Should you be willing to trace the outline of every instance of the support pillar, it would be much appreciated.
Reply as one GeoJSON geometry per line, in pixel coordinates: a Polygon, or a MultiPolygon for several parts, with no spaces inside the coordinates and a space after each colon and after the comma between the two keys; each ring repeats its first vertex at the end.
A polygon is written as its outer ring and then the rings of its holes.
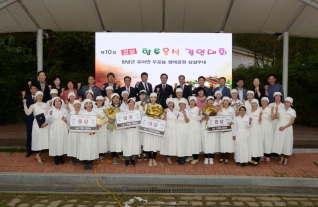
{"type": "Polygon", "coordinates": [[[288,62],[289,44],[289,36],[288,32],[284,32],[283,35],[283,72],[282,76],[283,82],[284,97],[285,99],[288,95],[288,62]]]}
{"type": "Polygon", "coordinates": [[[42,29],[38,29],[37,34],[37,72],[42,71],[43,69],[43,31],[42,29]]]}

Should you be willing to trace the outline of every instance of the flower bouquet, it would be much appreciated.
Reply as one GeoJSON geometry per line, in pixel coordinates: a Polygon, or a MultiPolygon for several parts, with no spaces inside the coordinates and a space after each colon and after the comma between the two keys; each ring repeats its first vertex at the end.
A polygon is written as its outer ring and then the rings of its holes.
{"type": "MultiPolygon", "coordinates": [[[[112,108],[106,109],[103,110],[107,118],[112,120],[116,120],[116,113],[119,112],[120,109],[119,108],[115,108],[111,107],[112,108]]],[[[107,125],[107,129],[111,131],[112,133],[115,129],[116,131],[116,123],[114,122],[115,123],[110,123],[107,125]]]]}
{"type": "Polygon", "coordinates": [[[153,117],[157,116],[159,117],[164,113],[164,109],[159,105],[153,106],[149,104],[148,103],[146,111],[146,115],[150,116],[148,117],[153,117]]]}
{"type": "Polygon", "coordinates": [[[97,125],[101,126],[107,123],[107,120],[106,119],[101,117],[99,113],[97,116],[97,125]]]}
{"type": "Polygon", "coordinates": [[[233,106],[236,112],[236,116],[240,115],[239,114],[239,110],[240,106],[244,105],[239,102],[234,104],[233,103],[232,108],[233,106]]]}
{"type": "Polygon", "coordinates": [[[205,108],[204,106],[203,112],[202,110],[203,115],[208,116],[215,116],[217,114],[216,109],[212,106],[206,106],[205,108]]]}

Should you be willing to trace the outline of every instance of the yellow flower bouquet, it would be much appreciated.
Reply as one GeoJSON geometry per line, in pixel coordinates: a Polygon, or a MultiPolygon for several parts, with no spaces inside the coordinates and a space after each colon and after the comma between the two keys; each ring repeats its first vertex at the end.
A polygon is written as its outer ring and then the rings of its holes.
{"type": "Polygon", "coordinates": [[[150,116],[148,117],[153,117],[157,116],[159,117],[164,113],[164,109],[159,105],[153,106],[150,104],[148,104],[147,107],[146,111],[146,115],[150,116]]]}
{"type": "Polygon", "coordinates": [[[216,109],[212,106],[207,106],[202,110],[204,111],[202,111],[205,116],[215,116],[217,113],[216,109]]]}
{"type": "MultiPolygon", "coordinates": [[[[106,109],[103,110],[105,114],[108,119],[116,120],[116,113],[120,111],[120,109],[119,108],[115,108],[111,107],[112,108],[106,109]]],[[[107,128],[109,130],[112,132],[115,130],[116,130],[116,122],[112,123],[108,123],[107,128]]]]}
{"type": "Polygon", "coordinates": [[[101,117],[99,113],[97,116],[97,125],[101,126],[107,123],[107,120],[106,119],[101,117]]]}

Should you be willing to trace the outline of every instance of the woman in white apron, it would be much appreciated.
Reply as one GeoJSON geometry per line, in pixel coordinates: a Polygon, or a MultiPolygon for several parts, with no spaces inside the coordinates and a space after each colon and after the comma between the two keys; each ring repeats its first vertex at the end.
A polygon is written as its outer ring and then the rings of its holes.
{"type": "Polygon", "coordinates": [[[70,112],[75,110],[73,104],[75,100],[76,96],[74,92],[69,92],[68,95],[68,100],[66,100],[66,108],[68,112],[69,114],[70,112]]]}
{"type": "Polygon", "coordinates": [[[252,118],[247,115],[246,114],[246,108],[245,106],[241,106],[240,105],[239,110],[240,115],[236,117],[236,122],[235,120],[236,126],[235,135],[233,138],[235,141],[235,152],[234,157],[235,161],[237,164],[237,166],[241,165],[243,167],[247,165],[245,164],[251,161],[251,160],[249,144],[250,134],[250,128],[252,123],[252,118]]]}
{"type": "Polygon", "coordinates": [[[192,158],[190,155],[187,159],[187,161],[191,161],[191,164],[195,164],[198,162],[198,158],[199,154],[202,150],[201,124],[200,121],[202,116],[201,115],[201,110],[196,106],[197,98],[193,96],[192,95],[189,99],[190,105],[190,111],[189,109],[190,114],[188,128],[189,132],[188,141],[187,147],[188,145],[188,151],[192,154],[192,158]]]}
{"type": "MultiPolygon", "coordinates": [[[[145,111],[143,109],[143,104],[147,104],[144,102],[148,100],[145,100],[146,96],[147,96],[147,92],[145,90],[141,90],[141,92],[140,90],[138,94],[139,96],[139,101],[137,101],[135,105],[136,107],[140,112],[141,118],[145,115],[145,111]]],[[[141,150],[143,154],[143,159],[146,160],[147,160],[147,155],[143,150],[143,133],[140,133],[140,140],[141,146],[141,150]]],[[[141,161],[140,155],[138,155],[137,158],[138,161],[141,161]]]]}
{"type": "MultiPolygon", "coordinates": [[[[140,137],[139,127],[134,126],[136,127],[133,127],[122,129],[123,152],[123,154],[124,158],[125,156],[125,164],[126,168],[129,164],[131,159],[131,165],[135,167],[136,164],[135,160],[138,154],[140,154],[141,150],[140,137]]],[[[128,109],[124,111],[139,111],[139,109],[135,109],[135,99],[133,98],[129,98],[127,102],[128,104],[128,109]]]]}
{"type": "Polygon", "coordinates": [[[179,109],[176,114],[176,129],[179,131],[174,135],[176,135],[177,145],[177,156],[179,157],[178,164],[182,165],[186,163],[186,156],[192,156],[192,151],[191,153],[188,147],[189,127],[189,120],[190,114],[189,110],[185,109],[188,103],[187,99],[183,98],[181,98],[179,102],[179,109]]]}
{"type": "Polygon", "coordinates": [[[128,91],[122,91],[121,95],[122,97],[121,105],[120,107],[120,111],[124,111],[128,110],[128,101],[127,103],[129,96],[129,95],[128,91]]]}
{"type": "MultiPolygon", "coordinates": [[[[95,132],[83,132],[79,134],[77,145],[77,156],[80,161],[83,161],[84,166],[84,170],[88,170],[87,169],[91,170],[93,169],[92,162],[99,157],[98,148],[98,144],[97,137],[95,132]]],[[[93,107],[93,103],[91,99],[85,99],[83,102],[84,106],[84,110],[79,111],[79,115],[84,115],[97,116],[96,112],[92,110],[94,106],[93,107]]]]}
{"type": "MultiPolygon", "coordinates": [[[[209,116],[203,114],[203,116],[201,120],[202,121],[201,125],[202,145],[202,149],[204,153],[204,164],[213,164],[214,154],[215,153],[219,152],[219,132],[208,132],[207,127],[207,123],[209,119],[209,116]]],[[[214,100],[213,96],[208,96],[207,99],[207,106],[209,107],[213,107],[214,105],[214,100]]],[[[216,112],[219,110],[219,109],[220,108],[215,106],[216,112]]],[[[202,110],[202,112],[204,108],[203,106],[202,110]]]]}
{"type": "MultiPolygon", "coordinates": [[[[97,102],[93,101],[94,97],[94,92],[93,91],[89,89],[89,91],[88,89],[85,93],[85,99],[90,99],[95,107],[96,104],[96,103],[97,102]]],[[[81,110],[84,110],[84,102],[82,102],[81,105],[81,110]]]]}
{"type": "Polygon", "coordinates": [[[215,100],[213,105],[216,106],[220,106],[220,105],[222,102],[222,92],[220,91],[215,91],[214,97],[215,95],[215,100]]]}
{"type": "Polygon", "coordinates": [[[239,115],[239,108],[242,104],[243,105],[242,101],[238,99],[238,91],[236,89],[232,89],[231,92],[231,102],[230,100],[231,107],[233,107],[236,113],[236,117],[237,116],[239,115]]]}
{"type": "Polygon", "coordinates": [[[55,157],[55,163],[56,165],[65,163],[63,159],[63,155],[68,153],[67,152],[67,144],[68,132],[68,128],[67,124],[69,119],[68,116],[67,110],[64,108],[62,108],[62,100],[58,97],[54,97],[52,100],[52,105],[53,109],[51,109],[48,113],[47,121],[50,125],[49,130],[49,155],[55,157]]]}
{"type": "Polygon", "coordinates": [[[266,163],[270,162],[270,158],[272,150],[273,142],[274,131],[273,129],[272,120],[275,119],[274,106],[271,108],[268,107],[269,100],[267,97],[263,97],[261,100],[262,107],[261,108],[261,118],[262,136],[264,148],[264,157],[262,157],[261,161],[265,161],[265,163],[266,163]]]}
{"type": "MultiPolygon", "coordinates": [[[[67,144],[67,156],[71,158],[71,163],[72,165],[76,165],[77,151],[77,143],[79,136],[80,133],[78,132],[74,132],[70,131],[68,135],[67,144]]],[[[74,110],[70,110],[72,111],[68,114],[70,114],[70,118],[69,118],[71,121],[71,116],[74,115],[78,115],[81,109],[81,103],[79,100],[75,100],[73,103],[74,110]]],[[[68,104],[70,104],[69,102],[68,104]]],[[[69,123],[68,124],[69,126],[69,123]]]]}
{"type": "Polygon", "coordinates": [[[278,107],[276,107],[276,112],[275,116],[278,121],[277,126],[274,133],[273,152],[278,154],[281,155],[281,159],[278,163],[278,164],[282,164],[287,167],[289,155],[292,155],[293,145],[293,128],[292,126],[295,120],[296,116],[296,112],[295,110],[291,108],[293,101],[294,100],[290,97],[286,97],[284,103],[285,107],[282,109],[278,109],[278,107]]]}
{"type": "Polygon", "coordinates": [[[250,151],[252,159],[251,164],[253,166],[257,166],[259,163],[260,159],[263,155],[264,153],[263,140],[262,134],[263,136],[262,128],[260,123],[261,119],[260,117],[261,113],[261,109],[259,107],[259,102],[256,98],[251,101],[251,107],[252,107],[250,116],[252,117],[252,126],[250,129],[250,137],[249,141],[250,151]]]}
{"type": "Polygon", "coordinates": [[[251,115],[251,111],[252,107],[251,106],[251,102],[254,98],[254,92],[250,90],[247,92],[247,100],[244,100],[242,101],[244,106],[245,106],[246,110],[246,114],[249,116],[251,115]]]}
{"type": "MultiPolygon", "coordinates": [[[[32,135],[32,143],[31,148],[34,153],[35,151],[35,159],[37,160],[38,164],[42,165],[44,160],[44,158],[40,158],[40,156],[41,150],[48,149],[48,139],[49,132],[48,134],[49,127],[47,122],[43,123],[40,128],[35,117],[33,122],[32,135]]],[[[36,116],[43,113],[46,118],[48,112],[50,108],[48,104],[42,102],[43,94],[41,91],[37,91],[35,95],[36,101],[36,103],[32,104],[28,110],[26,103],[26,99],[23,100],[25,115],[29,115],[33,113],[34,116],[36,116]]]]}
{"type": "Polygon", "coordinates": [[[99,120],[101,120],[98,131],[96,133],[97,140],[98,142],[98,147],[99,159],[102,160],[104,159],[104,154],[107,153],[108,149],[107,142],[108,144],[107,135],[107,122],[108,120],[106,116],[105,117],[104,109],[105,111],[106,107],[104,107],[104,97],[102,96],[97,96],[96,99],[96,106],[94,106],[93,111],[95,111],[97,114],[99,120]]]}
{"type": "MultiPolygon", "coordinates": [[[[174,109],[177,111],[179,111],[179,105],[180,101],[183,97],[183,90],[180,88],[176,88],[176,93],[175,91],[176,95],[176,98],[173,98],[174,105],[174,109]]],[[[189,109],[189,105],[187,102],[186,107],[186,109],[189,109]]]]}
{"type": "Polygon", "coordinates": [[[111,98],[112,93],[113,95],[114,90],[112,86],[107,86],[105,90],[106,90],[106,95],[104,99],[105,103],[104,101],[104,107],[110,107],[111,103],[112,103],[111,98]]]}
{"type": "Polygon", "coordinates": [[[174,108],[174,99],[172,98],[167,98],[166,103],[168,107],[165,111],[164,118],[162,119],[166,121],[165,135],[161,138],[160,151],[160,155],[165,155],[166,160],[171,166],[172,162],[170,156],[176,156],[177,154],[177,144],[176,135],[177,131],[176,120],[176,115],[177,111],[174,108]]]}
{"type": "Polygon", "coordinates": [[[220,135],[220,158],[219,163],[225,162],[225,164],[228,164],[229,162],[229,155],[230,153],[234,153],[234,142],[233,138],[235,131],[235,118],[236,116],[235,111],[233,107],[230,107],[230,98],[228,97],[223,97],[222,102],[223,102],[223,106],[218,113],[218,115],[225,116],[223,115],[230,116],[230,118],[228,124],[229,125],[231,126],[231,131],[225,132],[221,132],[220,135]]]}

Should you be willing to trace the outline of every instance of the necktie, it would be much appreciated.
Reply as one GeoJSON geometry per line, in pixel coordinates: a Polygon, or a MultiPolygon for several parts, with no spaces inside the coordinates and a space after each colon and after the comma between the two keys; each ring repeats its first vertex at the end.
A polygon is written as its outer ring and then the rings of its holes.
{"type": "Polygon", "coordinates": [[[145,88],[148,95],[149,90],[148,92],[148,88],[147,83],[143,83],[145,84],[145,88]]]}
{"type": "Polygon", "coordinates": [[[163,86],[162,90],[163,88],[163,93],[165,93],[166,86],[164,84],[163,86]]]}
{"type": "Polygon", "coordinates": [[[33,103],[35,103],[35,97],[33,95],[32,98],[33,103]]]}
{"type": "Polygon", "coordinates": [[[184,88],[183,84],[181,87],[182,91],[184,88]]]}
{"type": "Polygon", "coordinates": [[[127,91],[129,95],[130,93],[130,87],[127,87],[127,91]]]}

